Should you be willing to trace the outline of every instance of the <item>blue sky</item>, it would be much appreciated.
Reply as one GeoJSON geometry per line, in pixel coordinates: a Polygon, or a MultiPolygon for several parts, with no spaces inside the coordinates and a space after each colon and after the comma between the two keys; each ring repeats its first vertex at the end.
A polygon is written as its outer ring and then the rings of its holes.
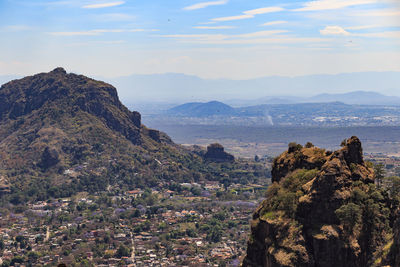
{"type": "Polygon", "coordinates": [[[400,5],[398,0],[326,0],[310,1],[212,0],[208,1],[184,0],[100,0],[0,0],[0,75],[25,75],[49,70],[60,65],[68,70],[94,76],[114,77],[133,74],[145,74],[174,72],[195,75],[205,78],[219,78],[242,79],[274,75],[296,76],[309,74],[372,71],[400,71],[400,5]]]}

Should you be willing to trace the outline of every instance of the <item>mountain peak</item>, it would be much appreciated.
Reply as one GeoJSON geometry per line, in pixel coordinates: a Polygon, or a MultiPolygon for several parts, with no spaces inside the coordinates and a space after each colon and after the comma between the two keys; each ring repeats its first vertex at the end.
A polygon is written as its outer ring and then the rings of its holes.
{"type": "Polygon", "coordinates": [[[66,75],[67,73],[65,69],[61,67],[58,67],[56,68],[49,73],[55,74],[59,74],[66,75]]]}
{"type": "Polygon", "coordinates": [[[46,199],[50,197],[66,197],[82,191],[89,192],[105,191],[108,185],[129,189],[155,184],[164,177],[165,165],[184,155],[182,168],[171,170],[171,176],[167,176],[168,181],[181,179],[183,173],[192,179],[196,172],[188,168],[191,161],[201,164],[202,160],[198,157],[190,156],[188,151],[177,145],[165,134],[156,130],[146,128],[141,122],[141,113],[131,111],[120,102],[116,89],[112,85],[83,76],[67,72],[61,68],[57,68],[50,72],[38,74],[9,82],[0,87],[0,194],[17,194],[21,197],[13,204],[32,199],[46,199]]]}
{"type": "MultiPolygon", "coordinates": [[[[68,113],[73,116],[81,112],[85,112],[95,116],[105,121],[108,127],[121,133],[135,144],[140,144],[140,136],[139,132],[141,125],[141,115],[137,112],[131,112],[119,101],[117,91],[112,85],[100,81],[96,81],[82,75],[71,74],[67,74],[63,68],[57,68],[48,73],[43,73],[10,82],[2,86],[0,90],[0,121],[13,120],[26,116],[41,113],[41,119],[48,118],[50,114],[63,114],[68,113]]],[[[55,120],[51,117],[50,122],[55,120]]]]}
{"type": "Polygon", "coordinates": [[[234,108],[221,102],[217,101],[211,101],[206,103],[196,102],[183,104],[170,109],[168,111],[169,114],[189,116],[197,117],[218,116],[229,115],[234,112],[234,108]]]}

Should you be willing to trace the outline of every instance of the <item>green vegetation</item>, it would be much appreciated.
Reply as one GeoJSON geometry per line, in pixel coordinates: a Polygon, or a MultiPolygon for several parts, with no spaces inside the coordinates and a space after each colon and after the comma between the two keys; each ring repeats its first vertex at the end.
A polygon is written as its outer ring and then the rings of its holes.
{"type": "Polygon", "coordinates": [[[286,216],[290,218],[294,218],[296,209],[299,202],[299,198],[303,196],[305,192],[302,187],[311,180],[316,177],[318,171],[317,169],[309,170],[301,169],[296,171],[284,178],[282,180],[280,183],[274,183],[269,187],[267,191],[266,196],[268,200],[264,203],[263,210],[264,211],[263,216],[270,217],[272,212],[282,211],[286,216]]]}

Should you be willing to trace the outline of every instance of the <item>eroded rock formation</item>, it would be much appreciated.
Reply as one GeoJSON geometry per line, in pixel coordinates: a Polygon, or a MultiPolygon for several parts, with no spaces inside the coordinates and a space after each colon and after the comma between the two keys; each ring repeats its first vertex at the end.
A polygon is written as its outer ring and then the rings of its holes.
{"type": "Polygon", "coordinates": [[[205,159],[209,161],[218,162],[233,162],[234,160],[234,156],[224,151],[224,147],[221,145],[217,143],[216,144],[212,144],[207,147],[207,151],[204,156],[205,159]]]}
{"type": "Polygon", "coordinates": [[[388,206],[387,197],[374,184],[374,173],[370,165],[363,160],[361,141],[356,137],[352,137],[343,144],[341,149],[333,153],[314,147],[303,148],[299,146],[284,153],[275,160],[273,166],[273,177],[274,183],[267,192],[267,199],[262,203],[254,214],[251,226],[251,235],[248,245],[247,254],[243,262],[243,266],[261,266],[272,267],[276,266],[333,267],[340,266],[347,267],[381,266],[375,264],[383,262],[384,248],[390,245],[392,232],[388,206]]]}

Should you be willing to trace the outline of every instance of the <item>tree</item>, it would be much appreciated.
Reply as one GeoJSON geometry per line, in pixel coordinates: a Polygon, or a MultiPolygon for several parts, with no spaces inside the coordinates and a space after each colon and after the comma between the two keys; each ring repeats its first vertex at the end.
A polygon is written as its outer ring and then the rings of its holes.
{"type": "Polygon", "coordinates": [[[389,192],[391,197],[393,197],[400,196],[400,177],[396,176],[392,176],[394,177],[389,177],[385,179],[387,181],[388,187],[388,192],[389,192]]]}
{"type": "Polygon", "coordinates": [[[193,187],[192,187],[190,191],[191,191],[194,196],[200,196],[202,191],[200,187],[195,186],[193,187]]]}
{"type": "Polygon", "coordinates": [[[118,258],[126,257],[130,256],[130,252],[129,248],[121,244],[118,249],[115,256],[118,258]]]}
{"type": "Polygon", "coordinates": [[[340,208],[335,211],[335,213],[338,218],[343,225],[345,230],[347,230],[348,233],[352,233],[354,229],[355,226],[360,223],[362,215],[362,211],[360,207],[357,205],[353,203],[349,203],[349,204],[342,205],[340,208]]]}
{"type": "Polygon", "coordinates": [[[307,148],[311,148],[315,146],[311,143],[311,142],[307,142],[305,146],[307,148]]]}
{"type": "Polygon", "coordinates": [[[289,142],[288,149],[288,153],[293,153],[297,151],[299,151],[303,148],[302,145],[298,144],[295,142],[291,142],[290,144],[289,142]]]}
{"type": "Polygon", "coordinates": [[[31,251],[27,253],[27,255],[29,262],[33,263],[37,261],[40,256],[37,252],[31,251]]]}
{"type": "Polygon", "coordinates": [[[374,167],[375,177],[378,188],[380,188],[382,185],[382,181],[385,175],[385,168],[383,164],[381,163],[377,164],[375,164],[374,167]]]}
{"type": "Polygon", "coordinates": [[[216,243],[220,241],[221,241],[222,235],[222,231],[220,227],[219,226],[215,226],[211,228],[211,230],[207,236],[207,239],[212,242],[216,243]]]}
{"type": "Polygon", "coordinates": [[[186,228],[186,235],[190,237],[196,237],[197,235],[197,234],[196,230],[192,228],[188,228],[187,230],[186,228]]]}

